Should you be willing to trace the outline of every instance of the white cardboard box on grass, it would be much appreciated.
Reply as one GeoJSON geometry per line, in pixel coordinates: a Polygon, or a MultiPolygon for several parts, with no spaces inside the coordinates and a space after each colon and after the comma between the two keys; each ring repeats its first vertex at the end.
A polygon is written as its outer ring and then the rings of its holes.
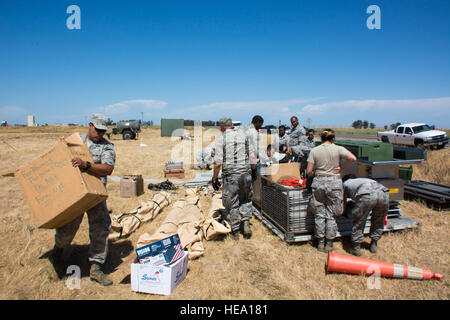
{"type": "Polygon", "coordinates": [[[139,292],[149,293],[153,294],[170,295],[178,285],[185,277],[187,272],[188,258],[188,252],[185,250],[183,257],[182,257],[172,264],[167,266],[153,266],[150,264],[145,264],[135,263],[131,264],[131,287],[132,291],[139,292]]]}

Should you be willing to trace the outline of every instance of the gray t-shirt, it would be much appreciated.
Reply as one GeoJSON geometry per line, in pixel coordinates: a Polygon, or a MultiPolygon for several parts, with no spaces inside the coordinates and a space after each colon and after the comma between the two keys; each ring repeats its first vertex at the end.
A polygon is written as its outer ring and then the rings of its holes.
{"type": "Polygon", "coordinates": [[[328,144],[324,143],[314,148],[310,151],[307,161],[315,165],[315,176],[335,176],[339,175],[332,172],[334,169],[340,166],[340,160],[346,157],[349,152],[346,148],[332,144],[328,144]]]}

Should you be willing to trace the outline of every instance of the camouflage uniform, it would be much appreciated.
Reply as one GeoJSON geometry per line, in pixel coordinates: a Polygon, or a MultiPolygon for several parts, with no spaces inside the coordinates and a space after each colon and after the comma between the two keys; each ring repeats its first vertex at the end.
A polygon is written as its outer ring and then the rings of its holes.
{"type": "MultiPolygon", "coordinates": [[[[108,249],[108,237],[111,226],[111,220],[106,205],[106,201],[103,201],[86,212],[88,217],[90,243],[89,254],[89,261],[103,264],[106,258],[108,249]]],[[[84,142],[88,147],[94,163],[108,164],[114,167],[115,161],[115,153],[113,145],[105,139],[103,139],[96,143],[86,139],[87,134],[83,134],[82,138],[84,142]]],[[[83,219],[83,215],[80,216],[60,228],[56,229],[55,240],[56,247],[61,248],[67,247],[73,239],[83,219]]],[[[100,178],[106,188],[106,178],[105,176],[100,178]]]]}
{"type": "Polygon", "coordinates": [[[368,216],[371,210],[371,215],[370,238],[377,241],[381,238],[384,228],[384,218],[389,208],[389,199],[388,188],[385,187],[373,180],[367,179],[349,179],[344,184],[344,189],[348,194],[348,189],[347,185],[353,180],[360,180],[360,184],[354,194],[350,194],[349,198],[355,202],[353,207],[351,209],[351,214],[353,222],[352,233],[352,241],[355,243],[360,243],[363,241],[364,231],[368,216]]]}
{"type": "Polygon", "coordinates": [[[310,151],[316,146],[315,143],[315,139],[311,140],[310,140],[306,138],[300,142],[300,147],[304,155],[301,159],[300,162],[301,162],[300,169],[302,176],[306,177],[307,159],[310,151]]]}
{"type": "Polygon", "coordinates": [[[301,161],[305,155],[307,149],[304,144],[307,139],[306,135],[306,131],[303,126],[302,127],[299,123],[295,128],[293,128],[289,136],[288,143],[288,144],[291,149],[295,162],[301,162],[301,161]]]}
{"type": "Polygon", "coordinates": [[[250,145],[251,145],[254,151],[257,158],[258,164],[265,164],[269,162],[270,161],[266,153],[266,147],[263,147],[260,134],[259,133],[256,129],[253,123],[250,124],[241,128],[240,130],[248,137],[250,145]]]}
{"type": "Polygon", "coordinates": [[[286,134],[282,135],[284,136],[279,136],[278,133],[274,138],[272,144],[278,152],[280,146],[283,145],[284,145],[288,146],[289,140],[289,136],[286,134]]]}
{"type": "Polygon", "coordinates": [[[213,163],[212,154],[212,149],[211,147],[207,147],[197,152],[196,156],[196,160],[198,164],[195,168],[196,169],[203,169],[207,168],[213,163]]]}
{"type": "Polygon", "coordinates": [[[222,136],[216,140],[214,162],[222,164],[222,179],[223,183],[222,202],[226,212],[224,218],[230,224],[232,231],[236,231],[240,229],[241,222],[250,220],[252,216],[252,210],[253,206],[251,200],[253,195],[253,191],[250,162],[249,157],[250,153],[253,152],[253,147],[248,138],[242,130],[237,130],[227,129],[222,136]]]}
{"type": "Polygon", "coordinates": [[[322,240],[324,237],[328,240],[332,240],[336,237],[337,227],[335,216],[338,216],[342,214],[343,206],[343,190],[342,181],[339,176],[323,176],[319,177],[315,177],[311,186],[313,195],[311,199],[315,217],[315,237],[322,240]]]}
{"type": "Polygon", "coordinates": [[[343,207],[343,186],[341,178],[339,174],[334,174],[333,169],[338,167],[341,159],[346,157],[349,151],[343,147],[332,144],[323,144],[312,149],[309,154],[307,161],[314,164],[315,176],[311,186],[313,195],[311,199],[315,217],[315,235],[317,239],[323,239],[324,237],[328,240],[332,240],[336,237],[337,229],[337,225],[334,217],[342,215],[343,207]]]}

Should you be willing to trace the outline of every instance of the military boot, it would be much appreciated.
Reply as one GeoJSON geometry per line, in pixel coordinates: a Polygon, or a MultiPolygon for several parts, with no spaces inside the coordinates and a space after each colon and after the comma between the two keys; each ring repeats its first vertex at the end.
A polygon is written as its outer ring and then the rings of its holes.
{"type": "Polygon", "coordinates": [[[334,249],[333,240],[327,240],[326,243],[324,250],[327,252],[330,251],[331,253],[334,249]]]}
{"type": "Polygon", "coordinates": [[[101,264],[95,262],[91,264],[90,273],[90,278],[91,280],[96,282],[103,286],[107,286],[112,285],[113,282],[109,278],[101,269],[101,264]]]}
{"type": "Polygon", "coordinates": [[[227,235],[231,237],[231,239],[235,240],[239,240],[240,236],[240,234],[239,230],[236,230],[232,231],[227,235]]]}
{"type": "Polygon", "coordinates": [[[376,253],[377,251],[377,241],[372,239],[369,250],[370,250],[371,253],[376,253]]]}
{"type": "Polygon", "coordinates": [[[242,233],[244,237],[245,238],[247,239],[251,237],[252,236],[252,232],[250,228],[250,224],[248,220],[241,223],[242,233]]]}
{"type": "Polygon", "coordinates": [[[359,257],[360,255],[361,257],[360,244],[361,243],[353,243],[353,246],[350,251],[351,251],[351,254],[359,257]]]}
{"type": "Polygon", "coordinates": [[[317,247],[318,251],[326,253],[327,251],[325,249],[325,242],[323,238],[319,239],[318,238],[318,243],[317,247]]]}

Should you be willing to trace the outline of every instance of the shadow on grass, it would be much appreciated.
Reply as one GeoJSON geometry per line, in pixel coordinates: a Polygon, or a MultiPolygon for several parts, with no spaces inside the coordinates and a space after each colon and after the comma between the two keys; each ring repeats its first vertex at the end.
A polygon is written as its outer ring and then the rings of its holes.
{"type": "MultiPolygon", "coordinates": [[[[66,276],[67,267],[74,265],[78,266],[81,271],[81,277],[89,277],[89,270],[90,266],[88,258],[89,245],[71,245],[64,249],[63,258],[62,262],[58,263],[53,260],[52,255],[53,249],[50,250],[42,255],[39,259],[48,259],[52,265],[59,278],[62,279],[66,276]]],[[[128,240],[119,242],[109,243],[109,249],[107,258],[104,265],[104,272],[107,274],[113,273],[116,269],[134,249],[133,244],[128,240]]]]}

